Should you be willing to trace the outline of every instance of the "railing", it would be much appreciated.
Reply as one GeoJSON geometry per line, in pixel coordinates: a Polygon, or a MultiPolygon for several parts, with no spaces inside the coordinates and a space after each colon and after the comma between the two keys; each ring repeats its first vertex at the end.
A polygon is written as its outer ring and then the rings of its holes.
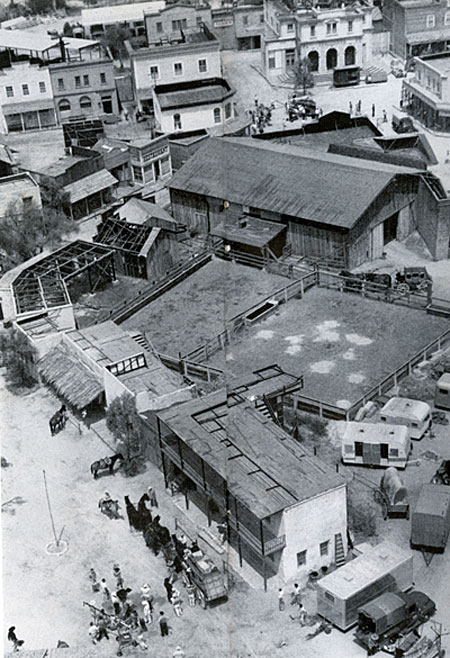
{"type": "Polygon", "coordinates": [[[264,551],[265,555],[269,555],[281,550],[285,548],[286,544],[286,535],[282,535],[269,540],[264,541],[264,551]]]}
{"type": "Polygon", "coordinates": [[[181,358],[181,359],[157,352],[157,354],[163,364],[170,369],[179,373],[186,377],[190,376],[210,382],[221,378],[225,375],[223,371],[214,367],[193,361],[191,361],[181,358]]]}
{"type": "Polygon", "coordinates": [[[301,410],[319,415],[320,417],[332,420],[350,420],[349,410],[329,404],[320,400],[303,395],[293,393],[291,396],[294,402],[294,407],[301,410]]]}

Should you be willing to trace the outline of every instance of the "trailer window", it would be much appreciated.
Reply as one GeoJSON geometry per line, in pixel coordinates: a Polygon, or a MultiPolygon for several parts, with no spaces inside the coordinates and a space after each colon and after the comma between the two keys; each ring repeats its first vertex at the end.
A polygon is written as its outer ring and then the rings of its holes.
{"type": "Polygon", "coordinates": [[[389,454],[389,448],[388,444],[380,444],[380,457],[383,459],[387,459],[389,454]]]}
{"type": "Polygon", "coordinates": [[[385,416],[381,416],[380,419],[381,421],[386,422],[386,418],[385,416]]]}
{"type": "Polygon", "coordinates": [[[418,423],[414,422],[411,423],[412,427],[416,427],[417,428],[419,427],[418,423]]]}
{"type": "Polygon", "coordinates": [[[334,603],[335,599],[330,593],[325,591],[324,594],[327,599],[334,603]]]}
{"type": "Polygon", "coordinates": [[[393,457],[398,457],[399,453],[398,449],[396,448],[390,448],[390,455],[393,457]]]}
{"type": "Polygon", "coordinates": [[[362,456],[363,454],[363,446],[362,442],[355,442],[355,456],[362,456]]]}
{"type": "Polygon", "coordinates": [[[439,389],[439,393],[443,395],[447,395],[448,394],[448,390],[444,389],[439,389]]]}

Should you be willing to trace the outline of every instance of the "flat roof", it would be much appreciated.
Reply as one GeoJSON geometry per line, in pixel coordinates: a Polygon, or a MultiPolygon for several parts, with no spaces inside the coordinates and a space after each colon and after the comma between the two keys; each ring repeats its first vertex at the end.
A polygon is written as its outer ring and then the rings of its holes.
{"type": "Polygon", "coordinates": [[[405,445],[409,442],[409,432],[407,426],[381,423],[369,423],[350,421],[347,425],[342,439],[343,443],[347,441],[354,441],[359,440],[365,443],[378,444],[381,442],[393,442],[405,445]]]}
{"type": "Polygon", "coordinates": [[[97,363],[104,366],[113,364],[125,359],[142,354],[143,350],[125,331],[112,321],[107,321],[102,323],[81,329],[67,332],[67,337],[81,350],[97,363]]]}
{"type": "Polygon", "coordinates": [[[109,24],[133,20],[144,20],[144,12],[148,14],[152,14],[160,12],[164,8],[166,4],[164,0],[152,0],[154,1],[129,4],[116,5],[94,8],[82,9],[81,16],[82,25],[109,24]]]}
{"type": "Polygon", "coordinates": [[[310,150],[300,147],[276,144],[250,138],[232,137],[215,138],[210,137],[174,175],[168,187],[181,191],[204,195],[303,219],[344,228],[351,228],[397,174],[416,174],[415,169],[310,150]]]}
{"type": "Polygon", "coordinates": [[[359,592],[381,577],[387,574],[403,563],[410,562],[411,576],[412,581],[412,553],[389,541],[385,541],[366,550],[363,554],[319,580],[318,586],[341,599],[347,599],[359,592]]]}
{"type": "Polygon", "coordinates": [[[26,181],[38,188],[38,184],[29,172],[22,172],[20,173],[14,174],[3,177],[0,178],[0,185],[5,185],[13,187],[19,187],[23,186],[23,182],[26,181]]]}
{"type": "Polygon", "coordinates": [[[239,394],[226,395],[225,388],[209,395],[166,410],[160,414],[161,420],[169,426],[171,430],[227,482],[228,490],[261,520],[287,508],[331,490],[345,485],[344,479],[302,446],[272,421],[259,412],[251,401],[239,394]]]}
{"type": "Polygon", "coordinates": [[[421,489],[419,495],[413,514],[424,514],[432,516],[436,516],[445,518],[447,517],[450,504],[450,488],[448,485],[428,484],[424,484],[421,489]]]}
{"type": "MultiPolygon", "coordinates": [[[[21,50],[40,52],[45,52],[53,48],[59,48],[59,38],[53,38],[48,35],[27,30],[10,30],[0,29],[0,48],[9,48],[21,50]]],[[[62,36],[64,44],[69,50],[78,50],[96,45],[98,42],[91,40],[62,36]]]]}
{"type": "Polygon", "coordinates": [[[279,223],[267,221],[252,217],[244,217],[237,220],[226,221],[211,229],[210,234],[216,236],[220,237],[231,242],[244,244],[260,248],[265,246],[279,234],[286,229],[286,226],[279,223]],[[242,226],[239,222],[245,222],[242,226]]]}
{"type": "Polygon", "coordinates": [[[422,420],[425,418],[430,411],[429,405],[425,402],[408,398],[398,397],[392,397],[385,404],[380,411],[380,413],[388,414],[392,416],[399,415],[397,416],[413,417],[422,420]]]}
{"type": "Polygon", "coordinates": [[[444,57],[430,58],[425,60],[421,58],[419,58],[421,62],[432,67],[438,71],[443,74],[450,74],[450,57],[446,56],[448,57],[444,57]]]}
{"type": "Polygon", "coordinates": [[[439,379],[437,383],[438,386],[446,387],[450,388],[450,373],[444,373],[439,379]]]}

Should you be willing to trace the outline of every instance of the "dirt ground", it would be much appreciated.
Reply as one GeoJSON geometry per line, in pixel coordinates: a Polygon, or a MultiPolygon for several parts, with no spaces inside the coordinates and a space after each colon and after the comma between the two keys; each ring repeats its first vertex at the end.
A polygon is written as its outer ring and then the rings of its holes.
{"type": "Polygon", "coordinates": [[[234,263],[213,258],[213,260],[172,289],[137,313],[123,324],[124,328],[148,332],[152,343],[158,351],[172,355],[178,356],[178,352],[186,353],[200,346],[224,330],[224,322],[255,304],[277,290],[286,286],[289,282],[286,278],[234,263]]]}
{"type": "MultiPolygon", "coordinates": [[[[352,633],[343,634],[334,629],[331,635],[321,635],[310,641],[304,640],[311,627],[302,628],[290,618],[291,606],[282,613],[278,611],[276,588],[266,593],[240,584],[231,589],[228,603],[203,611],[199,607],[189,608],[185,600],[183,617],[176,618],[166,601],[163,580],[167,573],[163,557],[155,558],[148,550],[139,534],[131,534],[126,520],[111,521],[98,512],[97,502],[106,490],[122,502],[126,493],[135,503],[150,484],[156,488],[162,521],[173,533],[176,510],[173,500],[165,493],[161,473],[149,463],[146,472],[131,479],[125,479],[120,473],[94,481],[89,472],[90,462],[111,453],[109,449],[93,431],[84,428],[81,434],[70,422],[64,431],[53,437],[49,434],[47,420],[60,403],[46,389],[38,389],[22,396],[13,395],[3,387],[1,391],[2,415],[2,455],[10,465],[2,469],[2,496],[4,629],[3,636],[6,644],[6,629],[14,624],[27,649],[42,649],[54,647],[60,638],[74,648],[92,648],[87,633],[90,617],[82,602],[94,600],[99,604],[101,599],[92,593],[87,576],[90,566],[112,587],[112,566],[116,561],[120,564],[125,583],[132,588],[132,600],[139,601],[139,588],[147,581],[153,589],[156,615],[163,609],[169,617],[170,634],[168,639],[162,639],[154,623],[147,634],[148,654],[143,654],[140,650],[128,651],[123,655],[147,655],[160,658],[170,658],[177,645],[181,645],[189,658],[256,658],[324,658],[332,645],[335,658],[362,658],[366,653],[352,643],[352,633]],[[67,552],[59,556],[48,554],[45,547],[52,541],[52,532],[43,483],[43,469],[46,474],[56,530],[68,544],[67,552]]],[[[112,639],[95,647],[96,655],[112,657],[115,653],[115,643],[112,639]]],[[[314,593],[309,590],[306,597],[307,607],[314,593]]]]}
{"type": "Polygon", "coordinates": [[[304,394],[344,408],[354,402],[373,386],[450,326],[446,319],[430,316],[416,310],[365,299],[359,295],[318,288],[313,288],[301,300],[293,299],[277,308],[276,312],[237,335],[226,353],[218,353],[210,359],[213,366],[224,367],[234,375],[239,375],[267,365],[276,363],[286,371],[295,375],[304,375],[304,394]]]}

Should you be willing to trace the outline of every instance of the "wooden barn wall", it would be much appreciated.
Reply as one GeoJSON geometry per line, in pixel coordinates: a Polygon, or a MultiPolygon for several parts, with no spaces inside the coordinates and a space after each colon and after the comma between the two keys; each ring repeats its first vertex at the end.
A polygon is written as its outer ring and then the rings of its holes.
{"type": "Polygon", "coordinates": [[[170,189],[170,195],[172,210],[172,215],[177,222],[187,226],[189,231],[195,230],[200,233],[207,233],[209,229],[208,220],[209,209],[206,199],[202,196],[172,189],[170,189]]]}
{"type": "Polygon", "coordinates": [[[160,278],[167,275],[170,271],[173,265],[178,259],[178,242],[175,235],[172,236],[162,229],[159,235],[148,252],[146,264],[147,278],[150,281],[155,281],[160,278]]]}
{"type": "MultiPolygon", "coordinates": [[[[349,267],[353,268],[365,262],[371,258],[371,230],[402,209],[415,202],[417,196],[418,178],[411,176],[403,176],[392,181],[378,197],[372,202],[363,215],[351,231],[349,238],[349,267]]],[[[416,229],[415,225],[409,226],[409,233],[416,229]]]]}
{"type": "Polygon", "coordinates": [[[415,204],[417,223],[417,228],[434,258],[438,259],[448,259],[449,243],[450,203],[448,199],[438,200],[431,191],[423,180],[421,179],[415,204]]]}
{"type": "Polygon", "coordinates": [[[327,227],[323,225],[316,225],[300,220],[291,219],[288,225],[288,231],[287,242],[292,245],[292,252],[297,255],[312,257],[325,257],[341,247],[346,241],[347,232],[336,230],[331,227],[327,227]]]}
{"type": "Polygon", "coordinates": [[[156,412],[148,411],[150,412],[146,412],[146,416],[140,416],[142,424],[142,431],[145,438],[145,456],[160,469],[162,468],[162,461],[159,441],[158,424],[158,420],[156,412]]]}

